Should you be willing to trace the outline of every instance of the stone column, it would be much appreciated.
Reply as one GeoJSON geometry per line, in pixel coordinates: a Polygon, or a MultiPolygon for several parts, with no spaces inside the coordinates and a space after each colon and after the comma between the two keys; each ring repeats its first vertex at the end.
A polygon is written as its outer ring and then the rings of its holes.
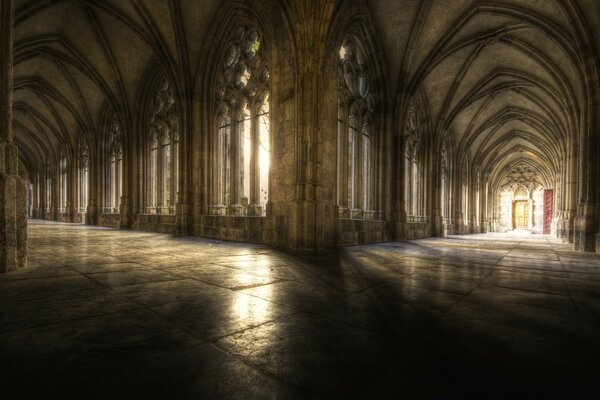
{"type": "Polygon", "coordinates": [[[26,266],[27,262],[27,218],[26,201],[27,191],[25,181],[18,176],[18,151],[13,142],[12,120],[13,84],[13,37],[14,15],[14,0],[0,0],[0,272],[10,272],[26,266]]]}
{"type": "Polygon", "coordinates": [[[530,198],[528,200],[528,228],[531,232],[532,231],[534,227],[534,202],[532,198],[533,194],[531,191],[529,194],[530,198]]]}
{"type": "Polygon", "coordinates": [[[338,163],[340,163],[340,170],[338,178],[339,202],[340,207],[338,211],[339,218],[350,218],[350,213],[348,199],[348,163],[345,159],[349,153],[349,129],[347,116],[344,116],[342,126],[338,128],[342,130],[338,134],[340,143],[338,145],[338,163]]]}
{"type": "Polygon", "coordinates": [[[99,212],[98,201],[100,193],[99,191],[98,182],[101,180],[100,175],[102,157],[98,156],[96,152],[92,151],[92,147],[90,147],[90,155],[88,163],[88,204],[86,205],[85,225],[98,225],[98,216],[99,212]]]}
{"type": "Polygon", "coordinates": [[[39,201],[40,197],[39,190],[40,186],[39,179],[39,173],[36,173],[32,180],[33,185],[32,204],[32,218],[37,219],[41,217],[39,217],[40,213],[39,208],[40,206],[39,201]]]}
{"type": "Polygon", "coordinates": [[[241,203],[241,192],[243,191],[241,177],[242,161],[241,157],[243,153],[243,141],[239,126],[237,114],[232,120],[231,129],[231,155],[230,178],[230,196],[229,215],[242,215],[243,207],[241,203]]]}
{"type": "Polygon", "coordinates": [[[364,179],[366,179],[365,174],[368,172],[363,169],[364,164],[363,161],[363,136],[362,131],[364,122],[362,119],[358,119],[356,130],[354,134],[353,146],[354,148],[353,152],[354,158],[353,185],[353,196],[354,196],[351,215],[352,218],[361,219],[364,217],[365,204],[364,203],[364,179]]]}
{"type": "Polygon", "coordinates": [[[247,215],[252,216],[262,216],[262,208],[260,204],[260,169],[259,154],[260,150],[259,129],[259,118],[254,109],[251,109],[251,143],[250,166],[249,176],[250,182],[250,193],[248,194],[249,200],[247,211],[247,215]]]}

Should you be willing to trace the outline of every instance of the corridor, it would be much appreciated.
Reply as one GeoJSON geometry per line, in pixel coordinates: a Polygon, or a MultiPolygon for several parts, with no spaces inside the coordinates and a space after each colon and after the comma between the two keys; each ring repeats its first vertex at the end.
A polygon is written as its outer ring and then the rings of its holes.
{"type": "Polygon", "coordinates": [[[456,236],[341,248],[337,257],[317,262],[297,258],[266,246],[30,220],[29,225],[29,267],[0,277],[0,353],[3,391],[24,398],[37,394],[51,399],[76,394],[81,398],[238,398],[242,399],[491,397],[556,395],[565,389],[573,396],[593,389],[597,398],[600,342],[600,255],[574,252],[571,246],[549,236],[524,233],[456,236]]]}

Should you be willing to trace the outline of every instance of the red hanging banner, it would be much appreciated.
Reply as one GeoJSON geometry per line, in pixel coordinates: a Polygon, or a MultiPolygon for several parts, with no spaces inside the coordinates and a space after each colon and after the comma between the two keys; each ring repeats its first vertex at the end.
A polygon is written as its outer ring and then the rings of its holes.
{"type": "Polygon", "coordinates": [[[543,227],[543,234],[551,234],[551,227],[553,211],[553,189],[545,189],[544,192],[544,204],[543,227]]]}

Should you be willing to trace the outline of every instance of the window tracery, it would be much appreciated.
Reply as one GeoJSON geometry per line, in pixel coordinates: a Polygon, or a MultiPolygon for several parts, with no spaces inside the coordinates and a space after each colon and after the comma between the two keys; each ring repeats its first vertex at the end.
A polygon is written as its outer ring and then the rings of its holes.
{"type": "Polygon", "coordinates": [[[216,161],[216,181],[218,197],[214,202],[221,205],[213,211],[219,213],[226,211],[232,215],[246,215],[259,216],[265,214],[268,197],[268,179],[270,155],[269,110],[270,73],[267,63],[265,47],[260,32],[254,27],[239,27],[225,48],[215,90],[217,105],[217,131],[216,146],[218,150],[216,161]]]}
{"type": "Polygon", "coordinates": [[[89,146],[85,140],[82,140],[80,144],[79,157],[79,179],[78,190],[79,188],[78,204],[79,212],[84,214],[87,210],[88,201],[89,179],[90,155],[89,146]]]}
{"type": "Polygon", "coordinates": [[[442,141],[440,152],[440,159],[441,191],[441,212],[444,219],[444,223],[447,224],[451,223],[450,200],[451,200],[450,189],[450,141],[447,132],[442,141]]]}
{"type": "Polygon", "coordinates": [[[54,166],[53,168],[52,163],[49,159],[46,166],[46,187],[45,185],[46,193],[46,215],[50,216],[52,212],[53,202],[53,182],[54,166]]]}
{"type": "Polygon", "coordinates": [[[59,162],[59,199],[58,212],[63,214],[66,210],[67,205],[68,189],[68,179],[67,158],[63,153],[59,162]]]}
{"type": "Polygon", "coordinates": [[[178,181],[180,113],[176,103],[174,86],[165,74],[161,73],[155,83],[153,89],[153,95],[149,103],[147,115],[147,168],[145,213],[171,214],[175,213],[176,198],[178,181]]]}
{"type": "Polygon", "coordinates": [[[537,172],[531,165],[521,162],[510,169],[506,174],[502,180],[501,186],[500,186],[503,191],[510,191],[515,192],[520,188],[524,188],[531,192],[545,188],[537,172]]]}
{"type": "Polygon", "coordinates": [[[461,170],[462,172],[461,176],[462,178],[462,212],[464,224],[467,225],[469,222],[469,207],[470,203],[469,190],[470,181],[469,164],[468,157],[465,156],[463,162],[461,170]]]}
{"type": "Polygon", "coordinates": [[[424,188],[422,176],[422,137],[419,114],[417,106],[413,100],[408,107],[403,136],[405,147],[404,157],[405,165],[405,189],[406,209],[407,217],[409,222],[421,222],[424,218],[424,208],[422,202],[422,195],[424,192],[424,188]]]}
{"type": "Polygon", "coordinates": [[[339,73],[338,150],[339,157],[338,168],[338,201],[340,217],[345,218],[371,218],[373,214],[371,193],[374,180],[373,157],[373,123],[375,108],[375,99],[372,89],[372,83],[364,47],[358,38],[350,34],[344,39],[339,52],[339,73]]]}
{"type": "Polygon", "coordinates": [[[116,112],[110,110],[107,119],[107,140],[108,158],[106,175],[108,179],[105,186],[105,196],[104,213],[119,213],[120,201],[122,194],[123,158],[123,135],[121,122],[116,112]]]}

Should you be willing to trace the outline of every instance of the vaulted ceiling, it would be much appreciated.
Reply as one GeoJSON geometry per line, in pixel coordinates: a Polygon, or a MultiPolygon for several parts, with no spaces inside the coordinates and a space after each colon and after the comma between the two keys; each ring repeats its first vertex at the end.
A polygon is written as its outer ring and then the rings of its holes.
{"type": "Polygon", "coordinates": [[[78,135],[92,135],[98,130],[102,107],[108,99],[122,110],[127,120],[131,120],[141,81],[150,63],[156,61],[174,70],[174,76],[181,76],[179,68],[192,68],[199,58],[203,48],[208,45],[204,40],[211,21],[221,0],[97,0],[16,0],[14,126],[16,139],[27,165],[49,157],[56,160],[60,149],[66,145],[72,149],[76,147],[78,135]]]}
{"type": "Polygon", "coordinates": [[[578,1],[565,0],[443,1],[371,1],[372,6],[382,37],[390,70],[399,72],[391,75],[399,94],[413,94],[420,89],[424,91],[429,104],[433,133],[438,136],[450,131],[455,141],[456,156],[470,159],[471,166],[480,167],[483,173],[492,173],[522,159],[533,161],[546,176],[559,170],[572,140],[576,144],[581,132],[586,129],[591,86],[598,90],[597,71],[590,71],[590,58],[598,57],[595,44],[600,36],[600,2],[592,0],[578,1]]]}
{"type": "MultiPolygon", "coordinates": [[[[600,2],[593,0],[514,0],[492,1],[458,0],[369,0],[368,4],[380,35],[391,84],[397,95],[423,92],[427,98],[434,135],[453,134],[457,154],[462,154],[485,171],[499,170],[517,159],[529,158],[550,174],[558,169],[571,140],[577,138],[586,124],[590,78],[586,50],[596,57],[594,41],[600,37],[600,2]]],[[[15,136],[27,165],[49,157],[56,159],[62,145],[76,147],[78,134],[91,135],[97,132],[102,108],[107,99],[121,107],[126,117],[130,117],[147,67],[154,60],[159,60],[181,78],[180,87],[188,85],[204,50],[211,45],[207,33],[222,1],[218,0],[16,0],[15,59],[15,136]]]]}

